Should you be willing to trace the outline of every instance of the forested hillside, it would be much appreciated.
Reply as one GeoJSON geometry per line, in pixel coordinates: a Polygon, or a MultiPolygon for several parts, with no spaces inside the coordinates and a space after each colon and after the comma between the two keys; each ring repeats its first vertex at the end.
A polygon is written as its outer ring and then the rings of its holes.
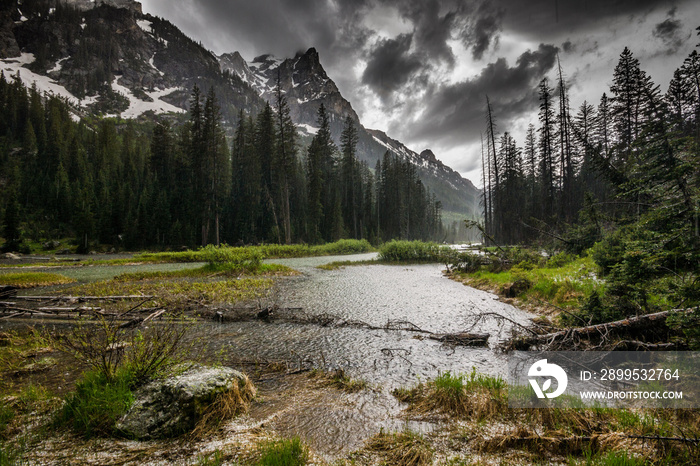
{"type": "Polygon", "coordinates": [[[422,184],[412,165],[387,154],[375,176],[355,158],[357,131],[351,120],[347,120],[340,150],[331,142],[325,109],[319,109],[319,130],[306,154],[299,154],[296,128],[292,122],[284,95],[278,91],[274,110],[269,104],[254,118],[241,115],[232,147],[225,137],[218,100],[212,87],[205,97],[196,85],[192,91],[189,115],[184,123],[172,125],[166,120],[155,124],[110,118],[75,121],[67,101],[25,88],[19,79],[0,77],[0,193],[5,250],[28,250],[28,243],[71,237],[81,252],[103,245],[119,248],[194,246],[200,244],[320,242],[344,238],[367,238],[374,242],[397,237],[421,239],[438,238],[442,233],[440,205],[422,184]]]}

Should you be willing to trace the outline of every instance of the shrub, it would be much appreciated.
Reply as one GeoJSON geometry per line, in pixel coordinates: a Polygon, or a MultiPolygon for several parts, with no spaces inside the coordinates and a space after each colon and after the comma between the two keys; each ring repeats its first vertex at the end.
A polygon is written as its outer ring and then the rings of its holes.
{"type": "Polygon", "coordinates": [[[444,246],[440,246],[436,243],[416,241],[401,241],[393,240],[380,246],[380,259],[385,261],[396,262],[444,262],[444,258],[451,254],[451,248],[444,246]]]}
{"type": "Polygon", "coordinates": [[[55,347],[62,352],[69,354],[91,367],[95,371],[103,375],[106,380],[114,380],[119,370],[127,367],[136,382],[140,383],[156,376],[181,361],[188,350],[182,344],[189,327],[180,321],[169,319],[144,328],[125,328],[118,321],[99,316],[97,322],[81,320],[65,334],[51,336],[55,347]]]}
{"type": "Polygon", "coordinates": [[[133,402],[132,388],[135,380],[133,372],[122,368],[109,379],[102,371],[94,370],[85,373],[81,381],[77,382],[75,392],[68,396],[64,405],[58,415],[57,421],[69,425],[78,433],[88,438],[98,436],[112,434],[114,425],[119,418],[124,415],[133,402]]]}

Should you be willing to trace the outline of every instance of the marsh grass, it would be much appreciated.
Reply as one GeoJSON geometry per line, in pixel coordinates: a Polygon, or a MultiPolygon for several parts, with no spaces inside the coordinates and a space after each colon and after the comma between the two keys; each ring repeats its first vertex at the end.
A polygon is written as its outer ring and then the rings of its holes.
{"type": "MultiPolygon", "coordinates": [[[[31,328],[28,330],[10,330],[6,332],[0,333],[0,371],[3,375],[2,379],[5,381],[8,374],[20,372],[29,365],[41,361],[40,355],[52,351],[52,342],[35,329],[31,328]]],[[[0,383],[0,387],[6,384],[0,383]]]]}
{"type": "Polygon", "coordinates": [[[370,451],[379,452],[387,464],[393,465],[420,466],[432,464],[433,456],[433,449],[423,436],[411,431],[407,431],[392,433],[386,433],[382,431],[367,441],[366,449],[370,451]]]}
{"type": "Polygon", "coordinates": [[[218,248],[211,245],[195,251],[148,253],[139,254],[134,256],[133,261],[154,262],[194,262],[231,263],[258,262],[264,259],[279,258],[293,258],[314,256],[355,254],[373,251],[371,244],[365,240],[356,240],[346,239],[331,243],[313,246],[303,244],[289,245],[269,245],[238,247],[223,246],[218,248]]]}
{"type": "Polygon", "coordinates": [[[259,466],[301,466],[306,464],[309,458],[308,448],[302,443],[299,437],[266,442],[261,445],[259,451],[259,458],[256,464],[259,466]]]}
{"type": "Polygon", "coordinates": [[[250,404],[256,394],[256,390],[252,382],[246,377],[242,380],[237,380],[231,385],[230,389],[218,395],[214,401],[204,409],[191,435],[192,438],[202,438],[213,433],[226,421],[240,414],[247,412],[250,404]]]}
{"type": "Polygon", "coordinates": [[[148,252],[136,254],[132,258],[109,259],[87,259],[76,263],[58,260],[18,264],[0,264],[0,268],[62,267],[69,266],[79,267],[86,266],[134,265],[148,263],[181,263],[200,262],[241,264],[247,262],[254,264],[265,259],[310,257],[315,256],[358,254],[375,251],[372,245],[366,240],[343,239],[335,242],[321,245],[308,245],[304,244],[286,245],[277,245],[273,244],[256,246],[233,247],[225,245],[218,247],[211,245],[201,249],[172,252],[148,252]]]}
{"type": "Polygon", "coordinates": [[[269,278],[262,277],[256,278],[247,277],[238,279],[226,279],[211,281],[193,281],[185,279],[168,281],[150,280],[110,280],[91,283],[70,288],[65,292],[78,296],[147,295],[156,296],[153,305],[165,307],[172,310],[187,308],[194,302],[199,306],[205,304],[230,303],[265,298],[275,283],[269,278]]]}
{"type": "Polygon", "coordinates": [[[208,264],[200,268],[169,271],[141,272],[134,272],[117,275],[113,280],[121,282],[194,278],[237,277],[244,275],[249,276],[265,276],[270,275],[274,276],[291,275],[297,273],[292,269],[280,264],[265,264],[261,263],[256,265],[248,264],[220,263],[208,264]]]}
{"type": "Polygon", "coordinates": [[[50,286],[67,284],[76,282],[74,279],[59,274],[40,272],[22,272],[20,273],[12,273],[0,274],[0,285],[10,285],[22,289],[46,286],[50,286]]]}
{"type": "Polygon", "coordinates": [[[461,418],[467,418],[481,420],[500,416],[507,408],[507,399],[506,384],[500,377],[496,378],[480,374],[474,370],[468,375],[460,375],[447,372],[439,374],[435,379],[418,385],[412,389],[396,389],[391,393],[400,401],[409,403],[409,410],[417,413],[426,414],[432,412],[437,412],[461,418]]]}
{"type": "Polygon", "coordinates": [[[365,380],[354,379],[348,376],[343,369],[339,369],[329,372],[317,369],[313,369],[309,374],[309,377],[319,380],[322,386],[328,386],[350,393],[354,393],[368,388],[368,384],[365,380]]]}

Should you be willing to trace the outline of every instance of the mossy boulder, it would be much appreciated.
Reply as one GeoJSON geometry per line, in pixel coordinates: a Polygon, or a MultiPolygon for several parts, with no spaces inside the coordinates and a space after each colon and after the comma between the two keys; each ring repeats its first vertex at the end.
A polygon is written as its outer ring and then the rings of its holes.
{"type": "Polygon", "coordinates": [[[178,375],[162,380],[153,381],[137,390],[134,395],[135,401],[127,413],[116,425],[117,430],[127,437],[138,439],[167,438],[177,436],[193,430],[219,400],[224,398],[229,399],[233,398],[242,405],[240,411],[244,411],[248,403],[254,396],[255,390],[245,374],[226,367],[207,367],[196,365],[178,375]]]}

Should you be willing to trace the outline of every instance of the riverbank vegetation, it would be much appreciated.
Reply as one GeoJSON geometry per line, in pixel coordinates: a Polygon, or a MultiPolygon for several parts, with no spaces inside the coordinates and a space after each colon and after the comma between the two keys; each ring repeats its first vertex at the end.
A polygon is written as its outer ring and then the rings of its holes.
{"type": "MultiPolygon", "coordinates": [[[[413,387],[394,390],[394,396],[407,405],[406,414],[412,418],[442,415],[453,425],[446,435],[452,452],[460,452],[444,464],[483,464],[466,462],[468,457],[488,463],[490,458],[507,458],[515,464],[537,464],[542,461],[557,461],[572,465],[657,464],[661,465],[693,464],[700,459],[700,449],[695,440],[700,431],[696,410],[641,409],[625,410],[602,408],[576,409],[508,409],[508,386],[502,379],[486,376],[473,372],[468,375],[444,373],[436,378],[413,387]]],[[[437,437],[432,442],[446,441],[437,437]]]]}
{"type": "MultiPolygon", "coordinates": [[[[561,314],[561,325],[601,324],[629,317],[679,309],[668,324],[674,328],[697,328],[700,299],[700,232],[698,220],[700,216],[700,56],[695,49],[676,70],[665,94],[651,79],[629,48],[624,49],[614,70],[610,90],[603,94],[597,107],[584,101],[575,115],[569,108],[568,84],[560,67],[555,91],[545,77],[539,85],[538,126],[530,125],[524,147],[519,147],[506,130],[498,139],[494,113],[487,100],[487,145],[483,155],[485,223],[480,227],[486,241],[498,251],[494,258],[508,271],[484,270],[484,263],[471,258],[456,269],[469,274],[468,282],[497,288],[516,286],[512,294],[525,300],[540,299],[570,311],[561,314]],[[556,278],[559,271],[537,261],[508,260],[506,244],[519,244],[576,255],[571,264],[590,274],[590,280],[575,270],[564,271],[563,281],[556,278]]],[[[697,332],[686,331],[681,346],[698,348],[697,332]]]]}

